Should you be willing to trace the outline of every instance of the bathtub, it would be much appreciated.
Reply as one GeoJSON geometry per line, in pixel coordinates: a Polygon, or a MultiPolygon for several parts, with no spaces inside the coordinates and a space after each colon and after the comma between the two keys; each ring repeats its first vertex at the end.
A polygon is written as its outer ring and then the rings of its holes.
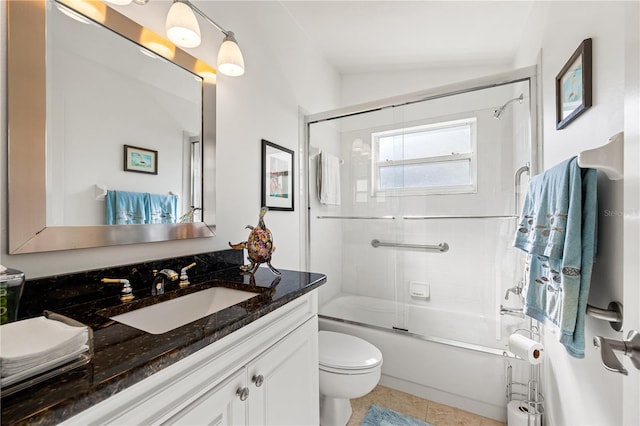
{"type": "Polygon", "coordinates": [[[463,312],[447,312],[422,306],[405,305],[401,314],[409,331],[392,329],[398,314],[395,309],[395,302],[363,296],[341,294],[320,307],[319,314],[319,330],[342,332],[360,337],[379,347],[383,354],[383,361],[381,384],[444,404],[452,406],[500,421],[506,421],[506,365],[523,363],[506,350],[495,332],[495,320],[469,315],[463,312]]]}

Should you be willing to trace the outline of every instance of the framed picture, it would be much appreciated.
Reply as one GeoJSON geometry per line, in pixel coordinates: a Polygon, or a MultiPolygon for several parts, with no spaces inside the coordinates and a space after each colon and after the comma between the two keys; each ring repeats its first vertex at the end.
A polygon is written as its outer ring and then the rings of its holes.
{"type": "Polygon", "coordinates": [[[262,142],[262,188],[261,205],[267,207],[271,210],[294,211],[294,177],[293,173],[294,153],[293,151],[280,146],[263,139],[262,142]]]}
{"type": "Polygon", "coordinates": [[[559,130],[564,128],[572,121],[585,111],[592,106],[592,38],[583,40],[583,41],[556,77],[556,129],[559,130]]]}
{"type": "Polygon", "coordinates": [[[124,145],[124,171],[138,172],[158,175],[158,155],[157,151],[143,148],[126,145],[124,145]]]}

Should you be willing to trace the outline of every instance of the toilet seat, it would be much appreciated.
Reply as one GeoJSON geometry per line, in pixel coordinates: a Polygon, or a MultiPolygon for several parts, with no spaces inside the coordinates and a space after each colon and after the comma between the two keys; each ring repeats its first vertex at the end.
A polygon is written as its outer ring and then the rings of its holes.
{"type": "Polygon", "coordinates": [[[319,361],[320,369],[325,371],[343,374],[365,374],[378,369],[381,365],[383,360],[381,351],[370,343],[358,337],[341,333],[332,332],[323,330],[319,332],[319,361]]]}

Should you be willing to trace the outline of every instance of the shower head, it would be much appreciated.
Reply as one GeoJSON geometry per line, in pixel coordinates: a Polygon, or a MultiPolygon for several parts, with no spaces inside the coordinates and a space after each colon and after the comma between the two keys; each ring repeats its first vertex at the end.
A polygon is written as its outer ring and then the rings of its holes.
{"type": "Polygon", "coordinates": [[[520,94],[520,96],[516,98],[512,99],[508,101],[503,105],[499,108],[494,110],[494,118],[499,120],[501,116],[509,104],[516,101],[519,101],[519,103],[522,103],[523,99],[523,94],[520,94]]]}

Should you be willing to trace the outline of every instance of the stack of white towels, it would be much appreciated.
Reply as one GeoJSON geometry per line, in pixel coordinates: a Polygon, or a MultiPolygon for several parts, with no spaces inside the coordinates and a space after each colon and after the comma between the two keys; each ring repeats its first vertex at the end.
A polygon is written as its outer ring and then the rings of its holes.
{"type": "Polygon", "coordinates": [[[42,316],[14,322],[0,326],[0,336],[2,343],[0,347],[1,382],[2,386],[7,386],[60,366],[77,358],[83,353],[89,350],[89,331],[87,327],[79,327],[73,326],[42,316]]]}

